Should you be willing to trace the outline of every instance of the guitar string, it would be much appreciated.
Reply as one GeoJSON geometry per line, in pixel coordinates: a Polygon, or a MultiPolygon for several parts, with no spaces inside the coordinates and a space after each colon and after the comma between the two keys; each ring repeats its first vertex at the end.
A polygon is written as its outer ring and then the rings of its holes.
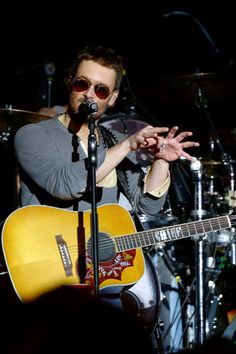
{"type": "MultiPolygon", "coordinates": [[[[166,227],[159,229],[150,230],[146,230],[141,232],[124,235],[120,235],[113,238],[118,248],[121,248],[120,251],[125,250],[133,249],[141,247],[150,246],[159,242],[166,242],[181,239],[188,237],[192,237],[201,234],[206,234],[210,232],[217,231],[229,228],[228,218],[227,216],[224,216],[216,218],[208,219],[191,223],[176,225],[172,227],[166,227]],[[157,240],[156,233],[159,232],[159,233],[167,231],[169,232],[165,234],[163,240],[157,240]],[[176,233],[171,233],[171,230],[174,230],[180,227],[181,229],[181,235],[177,235],[176,233]],[[205,230],[203,228],[203,224],[205,223],[212,227],[205,230]],[[197,226],[201,226],[200,231],[199,229],[197,226]],[[223,224],[221,225],[220,221],[223,221],[223,224]],[[150,242],[148,245],[148,241],[150,242]]],[[[99,249],[109,249],[111,246],[111,240],[110,238],[107,240],[101,240],[99,243],[99,249]]],[[[68,249],[78,248],[78,244],[68,246],[68,249]]],[[[236,216],[231,216],[231,219],[236,220],[236,216]]]]}

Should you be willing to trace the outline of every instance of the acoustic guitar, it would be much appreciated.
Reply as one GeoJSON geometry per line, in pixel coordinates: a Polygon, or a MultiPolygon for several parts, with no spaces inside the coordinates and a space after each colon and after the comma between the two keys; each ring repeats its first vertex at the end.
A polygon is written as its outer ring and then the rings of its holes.
{"type": "MultiPolygon", "coordinates": [[[[30,301],[39,296],[60,286],[86,284],[93,287],[93,259],[91,249],[91,236],[90,225],[91,211],[77,212],[46,206],[27,206],[18,209],[9,215],[4,224],[2,231],[2,248],[9,276],[15,291],[19,298],[24,302],[30,301]]],[[[232,215],[221,216],[212,218],[137,232],[132,218],[128,211],[121,206],[114,204],[107,204],[97,208],[98,216],[99,244],[99,289],[114,286],[128,286],[137,283],[143,275],[145,270],[145,264],[143,252],[143,248],[154,245],[209,233],[213,231],[230,228],[232,222],[236,220],[236,216],[232,215]]]]}

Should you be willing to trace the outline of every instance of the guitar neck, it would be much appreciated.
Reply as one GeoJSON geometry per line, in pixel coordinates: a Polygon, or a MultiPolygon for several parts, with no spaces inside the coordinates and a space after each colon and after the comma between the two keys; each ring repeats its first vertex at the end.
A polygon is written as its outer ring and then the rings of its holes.
{"type": "Polygon", "coordinates": [[[115,238],[115,240],[118,251],[126,251],[131,249],[135,249],[141,247],[145,247],[168,242],[172,241],[205,234],[211,232],[229,228],[231,227],[231,219],[234,218],[236,219],[236,216],[221,216],[208,219],[202,220],[170,226],[148,230],[143,231],[133,234],[123,235],[115,238]]]}

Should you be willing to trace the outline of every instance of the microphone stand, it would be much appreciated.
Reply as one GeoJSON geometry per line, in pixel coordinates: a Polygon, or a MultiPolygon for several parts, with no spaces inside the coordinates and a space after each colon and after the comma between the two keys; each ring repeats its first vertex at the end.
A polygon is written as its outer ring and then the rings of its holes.
{"type": "Polygon", "coordinates": [[[99,256],[98,233],[98,221],[96,199],[96,178],[97,156],[97,141],[95,131],[95,121],[93,118],[93,114],[90,114],[88,117],[89,136],[88,137],[88,157],[89,177],[88,181],[90,181],[91,188],[92,202],[90,219],[91,229],[91,240],[92,238],[91,247],[92,257],[93,261],[94,281],[94,295],[99,295],[99,256]]]}
{"type": "MultiPolygon", "coordinates": [[[[206,337],[206,332],[205,299],[205,272],[204,251],[203,244],[202,235],[195,239],[195,253],[196,275],[196,291],[195,295],[196,303],[196,310],[195,308],[196,315],[195,338],[198,345],[204,344],[206,337]]],[[[203,195],[202,190],[202,171],[201,164],[199,160],[191,163],[191,170],[193,171],[195,182],[195,194],[194,207],[195,209],[191,212],[195,220],[201,220],[203,215],[207,213],[202,207],[203,203],[202,198],[203,195]]]]}
{"type": "Polygon", "coordinates": [[[47,107],[51,107],[51,103],[52,87],[52,77],[48,77],[47,82],[47,107]]]}

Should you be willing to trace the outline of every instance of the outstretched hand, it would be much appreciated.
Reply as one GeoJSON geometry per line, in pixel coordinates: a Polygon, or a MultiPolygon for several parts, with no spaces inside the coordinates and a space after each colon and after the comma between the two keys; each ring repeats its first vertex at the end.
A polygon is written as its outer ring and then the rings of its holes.
{"type": "Polygon", "coordinates": [[[131,150],[135,151],[141,148],[145,148],[151,151],[155,159],[163,159],[169,162],[174,161],[181,157],[183,157],[190,161],[194,161],[194,157],[184,151],[185,148],[193,147],[197,147],[200,145],[198,142],[188,141],[182,141],[186,138],[192,136],[192,132],[188,131],[182,132],[176,135],[179,127],[175,126],[170,129],[166,127],[153,127],[148,125],[144,128],[138,132],[134,134],[129,138],[131,150]],[[162,134],[167,133],[165,137],[162,134]]]}
{"type": "Polygon", "coordinates": [[[164,159],[169,162],[174,161],[181,157],[183,157],[190,161],[194,161],[196,159],[183,150],[186,148],[197,147],[200,145],[198,142],[188,141],[182,141],[185,139],[193,135],[191,131],[185,131],[180,133],[176,135],[179,127],[175,126],[170,129],[165,138],[158,137],[156,146],[154,148],[154,157],[160,159],[160,158],[164,159]]]}

